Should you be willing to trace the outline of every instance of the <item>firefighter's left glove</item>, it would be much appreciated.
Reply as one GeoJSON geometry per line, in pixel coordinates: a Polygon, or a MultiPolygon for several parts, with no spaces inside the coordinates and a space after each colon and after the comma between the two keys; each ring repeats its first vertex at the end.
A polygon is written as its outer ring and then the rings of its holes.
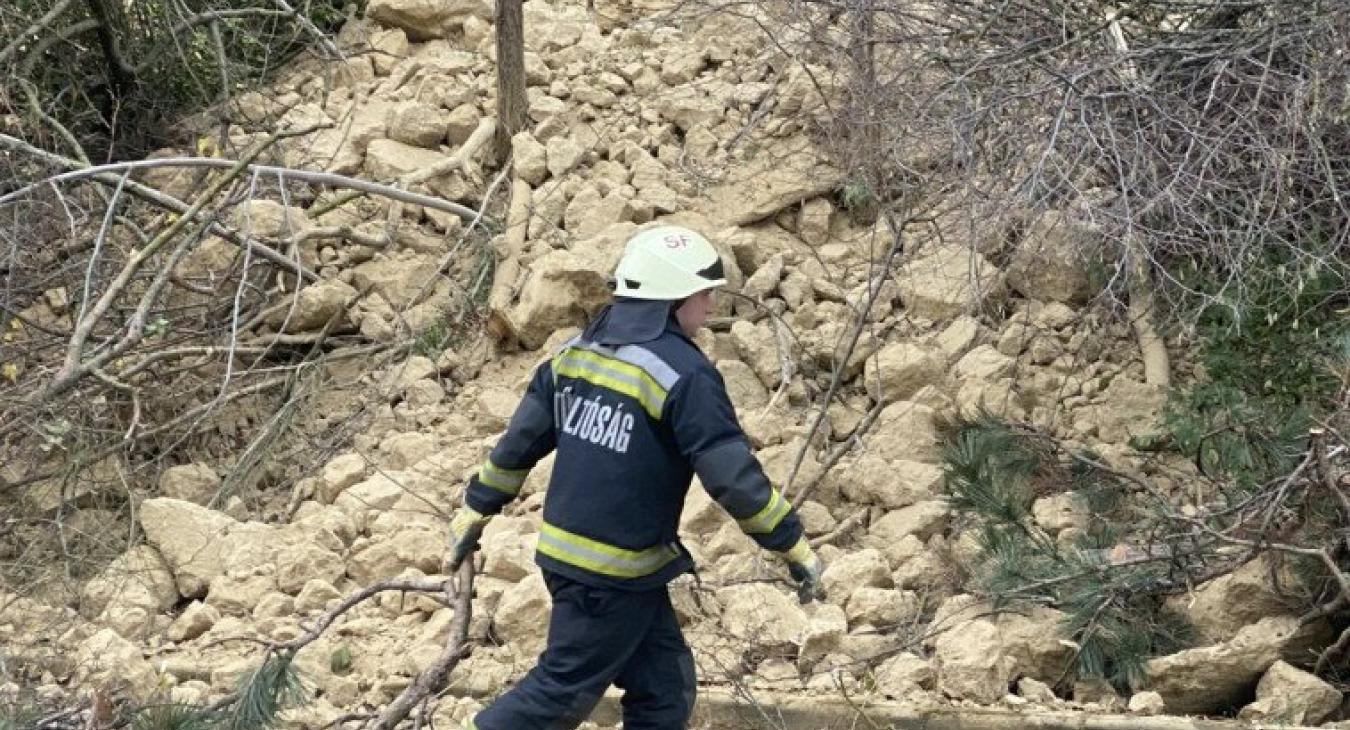
{"type": "Polygon", "coordinates": [[[825,594],[822,579],[824,564],[812,548],[806,538],[802,537],[785,555],[788,562],[790,575],[798,586],[799,603],[806,604],[814,600],[824,600],[825,594]]]}
{"type": "Polygon", "coordinates": [[[478,548],[481,535],[490,518],[465,505],[457,511],[451,521],[449,529],[450,553],[447,560],[447,568],[450,573],[457,571],[464,560],[478,548]]]}

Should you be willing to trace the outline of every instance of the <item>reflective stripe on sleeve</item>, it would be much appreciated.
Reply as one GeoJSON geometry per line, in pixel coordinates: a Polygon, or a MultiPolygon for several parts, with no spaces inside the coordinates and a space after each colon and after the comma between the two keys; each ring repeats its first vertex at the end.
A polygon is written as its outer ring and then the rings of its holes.
{"type": "Polygon", "coordinates": [[[656,572],[679,556],[678,550],[674,546],[663,545],[636,551],[610,545],[572,533],[545,522],[541,527],[538,543],[538,552],[558,561],[598,574],[620,578],[640,578],[656,572]]]}
{"type": "Polygon", "coordinates": [[[487,458],[480,468],[478,475],[479,482],[488,487],[512,496],[518,494],[529,473],[530,469],[522,469],[516,470],[504,469],[493,464],[491,460],[487,458]]]}
{"type": "Polygon", "coordinates": [[[771,496],[765,506],[753,516],[738,520],[738,524],[743,531],[750,534],[764,534],[772,532],[790,512],[791,504],[775,489],[771,489],[771,496]]]}

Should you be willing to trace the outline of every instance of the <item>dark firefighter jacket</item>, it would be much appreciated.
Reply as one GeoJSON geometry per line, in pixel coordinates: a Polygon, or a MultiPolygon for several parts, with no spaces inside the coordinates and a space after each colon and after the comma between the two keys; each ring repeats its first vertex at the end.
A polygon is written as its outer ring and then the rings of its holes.
{"type": "Polygon", "coordinates": [[[693,561],[678,539],[677,530],[686,492],[695,473],[709,493],[761,547],[784,552],[799,540],[803,528],[789,502],[769,483],[738,422],[721,375],[703,353],[681,332],[668,303],[620,299],[537,370],[505,433],[469,485],[465,503],[482,514],[496,514],[517,495],[531,467],[556,447],[557,453],[547,493],[536,558],[541,567],[592,585],[642,590],[658,587],[693,567],[693,561]]]}

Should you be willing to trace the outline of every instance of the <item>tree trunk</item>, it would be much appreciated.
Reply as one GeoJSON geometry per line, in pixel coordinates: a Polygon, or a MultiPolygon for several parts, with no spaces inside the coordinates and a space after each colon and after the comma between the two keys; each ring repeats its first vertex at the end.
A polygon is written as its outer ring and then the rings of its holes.
{"type": "Polygon", "coordinates": [[[528,109],[526,91],[524,53],[523,0],[499,0],[496,4],[496,31],[498,68],[497,79],[497,124],[495,140],[495,154],[499,164],[503,164],[510,154],[512,137],[526,126],[528,109]]]}

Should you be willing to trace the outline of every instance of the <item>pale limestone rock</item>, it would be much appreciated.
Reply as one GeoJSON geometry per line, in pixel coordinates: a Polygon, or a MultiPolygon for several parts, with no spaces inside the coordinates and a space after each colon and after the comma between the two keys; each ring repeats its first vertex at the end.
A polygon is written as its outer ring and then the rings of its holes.
{"type": "Polygon", "coordinates": [[[385,465],[388,469],[403,470],[408,468],[422,460],[439,452],[443,448],[435,435],[419,431],[395,433],[385,437],[380,443],[380,451],[384,456],[385,465]]]}
{"type": "Polygon", "coordinates": [[[367,510],[386,510],[392,507],[404,493],[404,489],[389,473],[376,473],[370,477],[348,488],[335,499],[334,505],[353,516],[364,516],[367,510]]]}
{"type": "Polygon", "coordinates": [[[361,264],[351,269],[352,284],[361,291],[371,291],[378,294],[395,309],[401,309],[414,304],[414,298],[429,281],[436,277],[436,265],[432,257],[418,256],[409,256],[405,258],[378,258],[361,264]]]}
{"type": "Polygon", "coordinates": [[[872,524],[869,534],[881,540],[899,540],[909,534],[923,541],[944,530],[950,517],[951,510],[949,504],[943,500],[926,500],[887,513],[872,524]]]}
{"type": "Polygon", "coordinates": [[[447,136],[447,120],[443,111],[432,105],[414,101],[400,103],[394,107],[390,116],[388,132],[390,139],[405,144],[420,148],[435,149],[447,136]]]}
{"type": "Polygon", "coordinates": [[[186,501],[205,506],[216,494],[221,484],[220,478],[211,466],[200,463],[183,465],[170,467],[164,471],[159,480],[159,494],[164,497],[186,501]]]}
{"type": "Polygon", "coordinates": [[[804,530],[808,536],[814,537],[829,533],[838,526],[838,522],[824,505],[812,500],[807,500],[797,509],[798,515],[803,525],[804,530]]]}
{"type": "Polygon", "coordinates": [[[1267,553],[1263,554],[1227,573],[1200,584],[1189,592],[1170,597],[1167,602],[1168,608],[1184,616],[1194,628],[1199,639],[1208,642],[1220,641],[1232,635],[1236,629],[1249,625],[1267,616],[1283,614],[1295,609],[1282,595],[1301,582],[1289,563],[1267,553]],[[1277,582],[1272,582],[1272,575],[1276,577],[1277,582]]]}
{"type": "Polygon", "coordinates": [[[364,478],[367,468],[366,459],[358,453],[350,452],[338,456],[329,461],[322,469],[315,496],[322,503],[331,504],[343,491],[359,482],[364,478]]]}
{"type": "Polygon", "coordinates": [[[285,331],[293,333],[306,332],[321,329],[336,316],[340,322],[347,308],[357,295],[357,290],[345,282],[335,279],[324,279],[304,287],[299,293],[294,310],[289,309],[278,313],[279,319],[278,324],[284,323],[285,331]]]}
{"type": "Polygon", "coordinates": [[[1008,284],[1026,297],[1039,300],[1082,304],[1092,295],[1089,262],[1100,259],[1106,251],[1100,231],[1059,211],[1047,211],[1030,224],[1009,260],[1007,272],[1008,284]]]}
{"type": "Polygon", "coordinates": [[[100,687],[111,693],[124,693],[141,701],[148,700],[159,685],[158,677],[152,665],[144,657],[138,648],[111,629],[106,628],[98,631],[79,644],[75,652],[75,669],[74,686],[91,687],[100,687]]]}
{"type": "Polygon", "coordinates": [[[929,500],[940,490],[944,477],[942,469],[936,465],[906,460],[885,461],[872,454],[861,454],[845,471],[843,489],[844,494],[856,502],[872,504],[891,510],[907,507],[916,503],[929,500]]]}
{"type": "Polygon", "coordinates": [[[810,668],[828,655],[835,652],[839,649],[848,630],[848,625],[843,609],[830,603],[814,602],[808,608],[808,626],[801,643],[798,659],[799,667],[810,668]]]}
{"type": "Polygon", "coordinates": [[[277,588],[275,577],[270,571],[249,574],[228,572],[217,576],[212,580],[206,597],[204,601],[224,615],[239,616],[248,616],[263,597],[277,588]]]}
{"type": "Polygon", "coordinates": [[[166,636],[169,640],[177,642],[189,641],[205,633],[212,628],[221,617],[220,613],[214,606],[198,601],[194,601],[172,622],[167,631],[166,636]]]}
{"type": "Polygon", "coordinates": [[[689,490],[680,522],[680,535],[695,537],[695,543],[702,537],[713,533],[730,519],[718,503],[713,500],[696,476],[689,490]]]}
{"type": "MultiPolygon", "coordinates": [[[[843,173],[831,165],[807,143],[795,141],[783,143],[772,152],[757,156],[731,175],[708,195],[709,213],[730,225],[746,225],[766,219],[793,205],[832,192],[842,180],[843,173]]],[[[720,109],[705,114],[679,115],[662,108],[668,118],[677,117],[675,122],[683,128],[694,118],[705,122],[722,114],[720,109]]]]}
{"type": "Polygon", "coordinates": [[[1094,707],[1100,711],[1117,712],[1125,708],[1126,704],[1111,684],[1101,677],[1093,677],[1083,678],[1079,677],[1074,683],[1072,696],[1075,703],[1090,707],[1094,707]]]}
{"type": "Polygon", "coordinates": [[[1243,708],[1238,715],[1239,719],[1263,723],[1276,723],[1298,725],[1317,725],[1341,708],[1342,694],[1338,689],[1310,673],[1299,669],[1283,661],[1277,661],[1262,677],[1256,688],[1256,701],[1243,708]]]}
{"type": "Polygon", "coordinates": [[[960,380],[992,381],[1008,376],[1012,371],[1016,363],[1014,359],[1000,352],[992,345],[981,345],[971,350],[957,361],[953,368],[953,375],[960,380]]]}
{"type": "Polygon", "coordinates": [[[1150,691],[1136,692],[1130,698],[1126,709],[1132,714],[1150,716],[1162,714],[1165,710],[1165,704],[1163,698],[1156,692],[1150,691]]]}
{"type": "Polygon", "coordinates": [[[485,556],[484,575],[516,583],[534,572],[534,556],[537,540],[531,524],[523,518],[499,518],[490,523],[481,540],[482,552],[485,556]]]}
{"type": "Polygon", "coordinates": [[[827,564],[821,580],[829,600],[843,604],[855,589],[866,586],[881,588],[889,588],[892,584],[889,566],[883,554],[878,550],[869,548],[846,553],[841,557],[827,564]]]}
{"type": "Polygon", "coordinates": [[[141,503],[140,522],[148,542],[155,547],[173,572],[179,593],[186,597],[199,597],[204,595],[211,580],[223,571],[223,550],[227,531],[238,522],[223,514],[185,501],[165,498],[154,498],[141,503]]]}
{"type": "Polygon", "coordinates": [[[1298,618],[1289,616],[1274,616],[1240,629],[1232,639],[1216,644],[1190,649],[1149,660],[1145,667],[1146,676],[1145,687],[1162,695],[1168,714],[1209,714],[1234,705],[1250,695],[1260,678],[1281,656],[1288,646],[1301,640],[1298,618]]]}
{"type": "Polygon", "coordinates": [[[608,281],[611,268],[609,258],[603,254],[579,244],[570,250],[551,251],[532,263],[518,303],[509,314],[510,321],[523,345],[531,349],[539,348],[556,330],[582,324],[610,300],[608,281]]]}
{"type": "MultiPolygon", "coordinates": [[[[775,292],[784,272],[784,254],[778,253],[770,257],[748,277],[742,289],[742,293],[749,297],[761,300],[765,299],[775,292]]],[[[746,312],[751,308],[746,305],[746,312]]],[[[738,301],[738,309],[742,303],[738,301]]]]}
{"type": "Polygon", "coordinates": [[[771,326],[764,322],[754,323],[744,320],[737,320],[732,326],[730,333],[733,344],[742,361],[750,367],[763,385],[769,389],[776,389],[780,383],[782,371],[776,338],[771,326]]]}
{"type": "Polygon", "coordinates": [[[365,168],[372,178],[385,182],[392,182],[408,174],[437,164],[446,158],[439,152],[409,145],[390,139],[375,139],[368,143],[365,160],[365,168]]]}
{"type": "Polygon", "coordinates": [[[827,198],[820,197],[809,200],[803,203],[798,214],[797,225],[798,235],[805,241],[810,244],[819,246],[824,244],[829,240],[831,221],[834,213],[833,206],[827,198]]]}
{"type": "Polygon", "coordinates": [[[546,145],[546,165],[549,173],[556,178],[560,177],[576,166],[586,152],[585,148],[580,145],[569,136],[559,136],[549,139],[546,145]]]}
{"type": "Polygon", "coordinates": [[[707,51],[697,46],[681,44],[671,44],[664,49],[664,57],[662,61],[660,75],[661,81],[668,86],[678,86],[692,81],[700,75],[707,66],[708,56],[707,51]]]}
{"type": "Polygon", "coordinates": [[[375,73],[380,76],[388,76],[399,61],[407,56],[410,50],[410,44],[406,32],[400,28],[394,28],[377,32],[371,35],[369,43],[372,51],[372,59],[375,73]]]}
{"type": "Polygon", "coordinates": [[[940,443],[935,422],[936,412],[929,406],[907,401],[899,401],[883,408],[870,432],[864,438],[865,447],[885,460],[909,460],[927,463],[938,463],[940,455],[940,443]]]}
{"type": "Polygon", "coordinates": [[[664,89],[654,100],[656,108],[664,119],[673,124],[685,133],[700,127],[712,127],[722,120],[724,107],[694,84],[664,89]]]}
{"type": "Polygon", "coordinates": [[[1032,508],[1033,516],[1037,524],[1053,534],[1068,529],[1086,529],[1091,519],[1091,513],[1088,505],[1081,495],[1074,492],[1064,492],[1043,497],[1034,501],[1032,508]]]}
{"type": "Polygon", "coordinates": [[[541,574],[535,572],[509,588],[503,593],[492,622],[498,635],[513,648],[517,656],[525,658],[534,658],[544,648],[546,633],[540,629],[547,626],[551,607],[551,598],[541,574]]]}
{"type": "Polygon", "coordinates": [[[347,574],[354,580],[363,585],[395,577],[408,568],[415,568],[429,575],[439,570],[446,546],[446,538],[441,534],[423,529],[407,529],[375,539],[359,549],[353,546],[353,553],[347,563],[347,574]]]}
{"type": "Polygon", "coordinates": [[[340,555],[309,540],[303,540],[278,550],[275,559],[275,580],[278,589],[287,594],[297,594],[313,579],[335,582],[345,574],[344,561],[340,555]]]}
{"type": "Polygon", "coordinates": [[[912,315],[934,320],[941,320],[982,310],[985,306],[1001,299],[1004,293],[1003,275],[995,266],[978,253],[954,246],[934,246],[921,251],[912,259],[900,265],[896,274],[896,280],[901,300],[912,315]]]}
{"type": "Polygon", "coordinates": [[[242,232],[258,238],[289,238],[313,227],[304,210],[296,207],[287,207],[270,200],[258,198],[242,204],[233,211],[232,224],[242,232]]]}
{"type": "Polygon", "coordinates": [[[331,601],[339,600],[342,596],[330,582],[315,578],[307,581],[295,598],[294,607],[297,613],[304,614],[325,610],[331,601]]]}
{"type": "Polygon", "coordinates": [[[936,689],[952,699],[963,699],[982,704],[991,704],[1001,699],[1007,692],[1015,671],[1015,659],[1001,651],[1000,630],[991,620],[981,619],[968,622],[955,629],[942,633],[936,640],[933,662],[936,672],[936,689]]]}
{"type": "Polygon", "coordinates": [[[444,37],[449,32],[451,19],[455,16],[455,3],[444,0],[371,0],[366,9],[366,17],[390,27],[402,29],[411,41],[423,41],[444,37]]]}
{"type": "Polygon", "coordinates": [[[527,131],[523,131],[516,134],[512,139],[513,164],[517,176],[532,186],[537,187],[544,181],[548,174],[546,158],[546,147],[537,140],[527,131]]]}
{"type": "Polygon", "coordinates": [[[1023,677],[1017,681],[1017,694],[1032,703],[1040,705],[1052,705],[1056,703],[1057,698],[1050,686],[1046,683],[1030,677],[1023,677]]]}
{"type": "Polygon", "coordinates": [[[880,349],[874,357],[867,359],[864,371],[864,379],[873,397],[888,403],[906,399],[922,388],[940,382],[944,374],[946,362],[939,350],[910,342],[897,342],[880,349]]]}
{"type": "Polygon", "coordinates": [[[149,545],[140,545],[131,548],[116,558],[101,572],[86,584],[82,593],[81,613],[91,619],[113,605],[142,607],[152,614],[164,611],[175,604],[179,597],[174,575],[158,551],[149,545]]]}
{"type": "Polygon", "coordinates": [[[445,116],[446,140],[451,147],[458,147],[464,145],[478,127],[481,117],[478,107],[473,103],[466,102],[457,106],[445,116]]]}
{"type": "Polygon", "coordinates": [[[765,647],[781,647],[799,644],[806,633],[810,621],[801,606],[784,591],[763,582],[730,586],[719,590],[716,595],[724,606],[722,625],[731,636],[740,641],[751,640],[765,647]]]}
{"type": "Polygon", "coordinates": [[[910,652],[905,652],[890,658],[885,661],[872,673],[878,692],[889,698],[903,700],[921,696],[927,691],[934,688],[936,675],[929,662],[910,652]]]}
{"type": "Polygon", "coordinates": [[[862,586],[853,590],[847,600],[845,611],[850,627],[864,624],[883,629],[896,627],[917,617],[921,609],[921,603],[918,592],[885,588],[873,586],[862,586]]]}

